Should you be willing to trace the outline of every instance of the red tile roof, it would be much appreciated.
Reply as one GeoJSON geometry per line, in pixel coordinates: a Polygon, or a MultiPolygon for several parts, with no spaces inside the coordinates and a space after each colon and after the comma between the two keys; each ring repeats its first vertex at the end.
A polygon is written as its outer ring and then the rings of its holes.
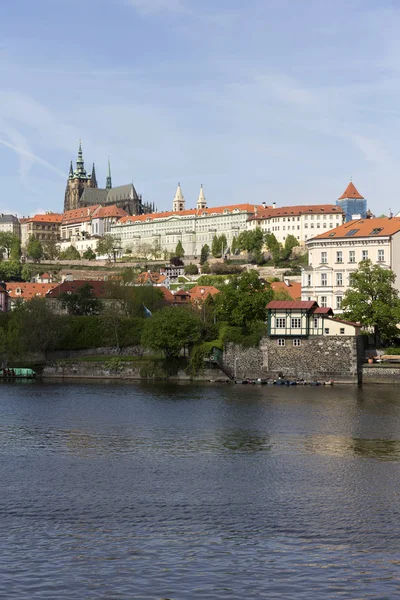
{"type": "Polygon", "coordinates": [[[326,307],[318,307],[314,312],[314,314],[320,314],[333,315],[333,311],[332,308],[326,307]]]}
{"type": "Polygon", "coordinates": [[[286,292],[295,300],[301,300],[301,283],[296,282],[292,282],[288,285],[284,282],[271,282],[270,286],[274,292],[286,292]]]}
{"type": "Polygon", "coordinates": [[[189,294],[192,300],[196,301],[206,299],[209,295],[213,296],[219,293],[219,290],[213,286],[195,286],[189,290],[189,294]]]}
{"type": "Polygon", "coordinates": [[[146,282],[150,282],[154,284],[159,284],[165,282],[167,278],[167,276],[163,274],[161,274],[157,272],[144,272],[140,274],[139,274],[137,278],[137,283],[142,285],[148,283],[146,282]]]}
{"type": "Polygon", "coordinates": [[[361,327],[361,323],[357,322],[353,322],[345,320],[335,317],[331,316],[333,317],[326,317],[330,320],[341,323],[351,325],[357,327],[361,327]]]}
{"type": "Polygon", "coordinates": [[[272,208],[257,210],[257,213],[248,220],[262,220],[277,217],[284,217],[299,216],[303,214],[344,214],[344,213],[342,208],[332,204],[323,204],[319,205],[302,205],[288,206],[274,209],[272,208]]]}
{"type": "Polygon", "coordinates": [[[266,308],[269,309],[300,309],[309,310],[315,307],[315,308],[319,307],[315,301],[276,301],[276,300],[269,303],[266,308]]]}
{"type": "Polygon", "coordinates": [[[329,230],[307,241],[330,238],[336,239],[339,238],[349,238],[347,239],[366,237],[373,237],[371,238],[390,236],[400,231],[400,217],[395,217],[391,218],[385,217],[380,218],[362,219],[350,221],[334,229],[329,230]]]}
{"type": "Polygon", "coordinates": [[[93,214],[101,205],[92,205],[94,206],[85,207],[71,210],[67,211],[63,214],[62,224],[64,225],[77,223],[90,221],[93,214]]]}
{"type": "Polygon", "coordinates": [[[166,302],[172,303],[174,300],[174,296],[171,291],[164,286],[160,286],[156,289],[159,289],[162,293],[166,302]]]}
{"type": "Polygon", "coordinates": [[[51,284],[52,288],[46,297],[53,298],[58,298],[61,294],[70,292],[75,293],[81,288],[85,285],[90,285],[92,288],[92,295],[97,298],[102,298],[107,297],[107,295],[110,290],[110,284],[107,282],[95,280],[78,280],[74,281],[65,281],[62,283],[55,286],[55,284],[51,284]]]}
{"type": "Polygon", "coordinates": [[[54,213],[48,213],[44,214],[37,214],[32,217],[21,219],[21,222],[25,223],[30,222],[53,223],[61,223],[63,216],[62,214],[54,213]]]}
{"type": "Polygon", "coordinates": [[[350,182],[343,194],[339,197],[339,200],[344,199],[364,199],[364,197],[359,194],[359,193],[352,182],[350,182]]]}
{"type": "Polygon", "coordinates": [[[114,217],[116,218],[120,218],[128,216],[128,213],[123,209],[116,206],[118,205],[112,205],[110,206],[99,206],[93,214],[92,217],[93,219],[98,218],[110,218],[114,217]]]}
{"type": "Polygon", "coordinates": [[[46,283],[48,284],[25,282],[7,282],[7,291],[10,298],[15,299],[22,298],[20,299],[29,300],[35,297],[45,297],[47,293],[58,285],[57,283],[46,283]],[[19,290],[19,293],[16,291],[19,290]]]}
{"type": "Polygon", "coordinates": [[[123,217],[120,221],[120,223],[135,222],[142,222],[149,220],[161,219],[175,216],[179,217],[190,216],[197,216],[219,214],[223,214],[225,210],[231,213],[236,210],[243,212],[253,213],[257,210],[262,210],[263,206],[258,205],[247,204],[241,204],[216,207],[212,207],[200,209],[190,209],[176,212],[170,211],[133,216],[123,217]]]}

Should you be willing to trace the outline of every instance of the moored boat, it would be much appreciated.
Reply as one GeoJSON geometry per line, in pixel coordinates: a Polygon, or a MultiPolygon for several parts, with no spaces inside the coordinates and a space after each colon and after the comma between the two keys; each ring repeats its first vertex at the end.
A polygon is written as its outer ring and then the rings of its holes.
{"type": "Polygon", "coordinates": [[[0,378],[8,380],[19,379],[32,379],[36,378],[36,374],[34,370],[29,368],[4,368],[0,370],[0,378]]]}

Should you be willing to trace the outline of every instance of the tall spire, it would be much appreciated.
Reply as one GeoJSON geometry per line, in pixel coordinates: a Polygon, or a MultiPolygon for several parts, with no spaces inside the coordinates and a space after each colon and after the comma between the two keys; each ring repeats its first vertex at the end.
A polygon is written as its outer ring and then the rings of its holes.
{"type": "Polygon", "coordinates": [[[70,164],[69,177],[69,179],[72,179],[74,175],[73,168],[73,164],[71,160],[70,164]]]}
{"type": "Polygon", "coordinates": [[[84,163],[83,156],[81,140],[80,139],[78,154],[78,156],[76,164],[76,172],[75,170],[76,175],[80,178],[86,178],[87,174],[84,167],[84,163]]]}
{"type": "Polygon", "coordinates": [[[108,158],[108,175],[106,179],[106,189],[112,189],[112,182],[111,173],[110,158],[108,158]]]}
{"type": "Polygon", "coordinates": [[[207,204],[205,196],[204,195],[203,186],[202,184],[200,190],[199,195],[197,201],[197,209],[200,210],[206,208],[206,204],[207,204]]]}
{"type": "Polygon", "coordinates": [[[185,209],[185,201],[181,188],[180,183],[178,183],[177,191],[173,200],[173,212],[177,212],[181,211],[185,209]]]}
{"type": "Polygon", "coordinates": [[[92,171],[91,175],[90,186],[92,188],[96,188],[98,187],[96,175],[95,168],[95,164],[93,163],[92,171]]]}

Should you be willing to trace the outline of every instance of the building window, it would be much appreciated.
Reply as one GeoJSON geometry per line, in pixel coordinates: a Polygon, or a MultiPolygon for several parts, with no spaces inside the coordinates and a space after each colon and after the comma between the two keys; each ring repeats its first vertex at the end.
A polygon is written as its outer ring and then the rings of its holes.
{"type": "Polygon", "coordinates": [[[342,298],[343,300],[342,296],[337,296],[336,299],[336,309],[341,309],[342,307],[342,298]]]}
{"type": "Polygon", "coordinates": [[[343,261],[343,255],[342,251],[337,251],[336,254],[336,262],[338,263],[342,263],[343,261]]]}
{"type": "Polygon", "coordinates": [[[286,328],[286,318],[276,318],[276,328],[286,328]]]}
{"type": "Polygon", "coordinates": [[[325,328],[324,331],[325,335],[329,335],[329,328],[325,328]]]}
{"type": "Polygon", "coordinates": [[[338,286],[342,286],[343,284],[343,273],[339,272],[337,272],[336,275],[336,285],[338,286]]]}
{"type": "Polygon", "coordinates": [[[311,274],[308,274],[307,277],[307,286],[311,286],[311,274]]]}
{"type": "Polygon", "coordinates": [[[323,251],[325,252],[321,252],[321,262],[322,264],[326,264],[327,262],[327,252],[323,251]]]}
{"type": "Polygon", "coordinates": [[[345,334],[345,328],[340,328],[340,334],[345,334]]]}
{"type": "Polygon", "coordinates": [[[378,252],[378,262],[384,262],[385,260],[384,253],[384,249],[379,249],[378,252]]]}
{"type": "Polygon", "coordinates": [[[318,318],[314,318],[314,328],[318,328],[318,318]]]}
{"type": "Polygon", "coordinates": [[[349,262],[351,263],[355,263],[355,252],[356,251],[352,250],[350,251],[349,252],[349,262]]]}
{"type": "Polygon", "coordinates": [[[321,303],[320,301],[321,307],[326,308],[327,306],[327,297],[325,296],[321,296],[321,303]]]}
{"type": "Polygon", "coordinates": [[[291,318],[291,328],[295,329],[300,328],[301,328],[301,318],[291,318]]]}
{"type": "Polygon", "coordinates": [[[293,346],[296,347],[300,347],[301,345],[301,339],[295,338],[297,339],[293,339],[293,346]]]}
{"type": "Polygon", "coordinates": [[[328,274],[325,273],[321,274],[321,286],[327,286],[327,275],[328,274]]]}
{"type": "Polygon", "coordinates": [[[368,259],[368,250],[363,250],[362,253],[362,259],[363,261],[368,259]]]}
{"type": "Polygon", "coordinates": [[[277,341],[277,345],[280,346],[285,346],[285,339],[281,338],[280,337],[277,341]]]}

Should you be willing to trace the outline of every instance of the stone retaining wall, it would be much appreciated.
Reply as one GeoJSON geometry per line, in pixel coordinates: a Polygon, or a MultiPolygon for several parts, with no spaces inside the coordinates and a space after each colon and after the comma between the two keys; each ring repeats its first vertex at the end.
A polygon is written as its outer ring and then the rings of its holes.
{"type": "Polygon", "coordinates": [[[393,364],[384,366],[379,364],[364,364],[362,369],[363,373],[363,383],[379,384],[383,384],[387,383],[391,384],[396,383],[400,383],[400,364],[398,365],[393,364]]]}

